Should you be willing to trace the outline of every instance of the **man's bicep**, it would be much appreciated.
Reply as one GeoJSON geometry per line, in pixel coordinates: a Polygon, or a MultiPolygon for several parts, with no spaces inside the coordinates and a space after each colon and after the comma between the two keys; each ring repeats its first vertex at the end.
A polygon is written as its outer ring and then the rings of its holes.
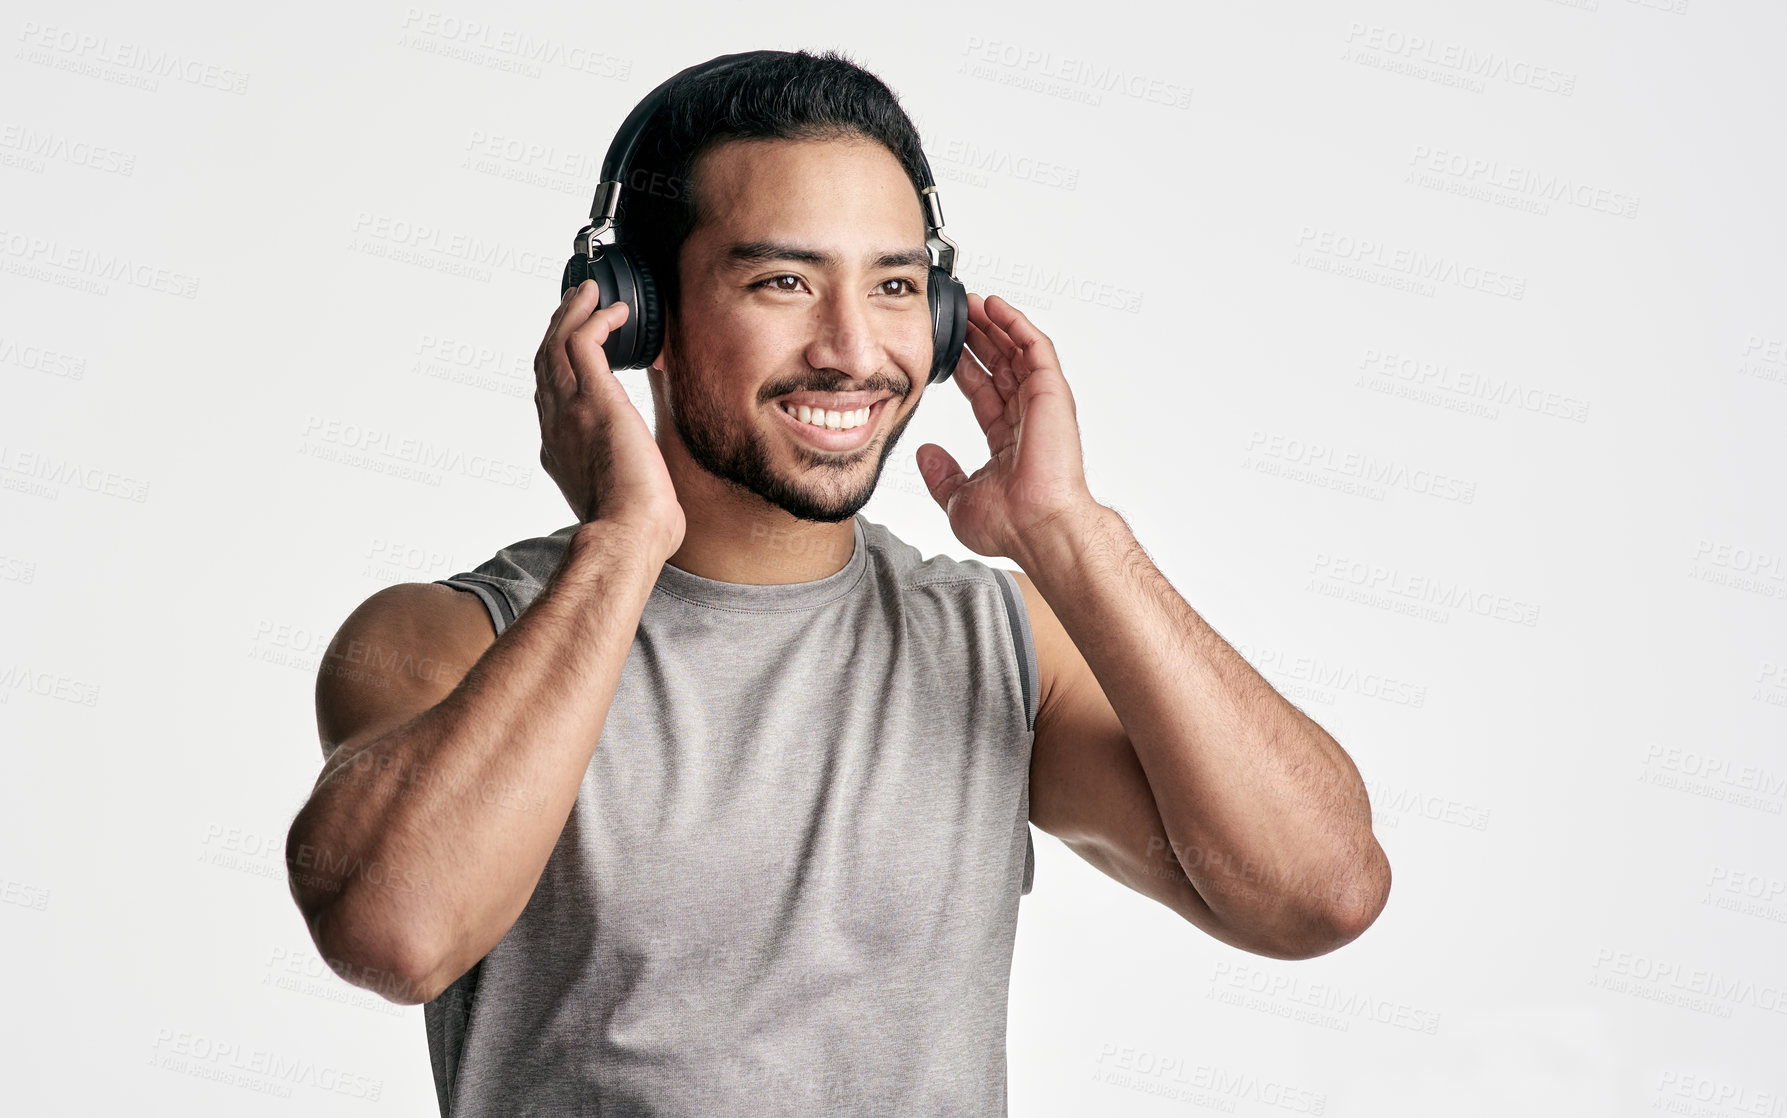
{"type": "Polygon", "coordinates": [[[1033,583],[1021,574],[1018,580],[1025,597],[1035,640],[1042,694],[1033,741],[1030,795],[1030,820],[1108,876],[1204,927],[1210,912],[1175,858],[1149,782],[1126,732],[1093,673],[1033,583]]]}
{"type": "Polygon", "coordinates": [[[349,615],[329,644],[319,666],[315,696],[318,733],[327,773],[338,753],[343,761],[358,751],[354,747],[383,734],[436,705],[449,694],[497,636],[485,606],[475,595],[437,583],[404,583],[375,592],[349,615]]]}

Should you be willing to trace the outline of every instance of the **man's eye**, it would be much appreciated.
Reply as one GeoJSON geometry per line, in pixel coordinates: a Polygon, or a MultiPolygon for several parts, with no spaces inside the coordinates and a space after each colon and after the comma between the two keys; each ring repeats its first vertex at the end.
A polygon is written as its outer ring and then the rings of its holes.
{"type": "Polygon", "coordinates": [[[915,295],[919,293],[918,287],[912,280],[904,278],[895,278],[884,282],[881,286],[885,289],[889,284],[904,284],[906,289],[903,293],[899,291],[885,293],[894,295],[905,294],[915,295]]]}
{"type": "Polygon", "coordinates": [[[776,291],[793,293],[797,288],[780,285],[781,280],[793,280],[798,285],[800,281],[799,277],[792,274],[782,274],[759,281],[751,286],[755,288],[766,288],[776,291]]]}

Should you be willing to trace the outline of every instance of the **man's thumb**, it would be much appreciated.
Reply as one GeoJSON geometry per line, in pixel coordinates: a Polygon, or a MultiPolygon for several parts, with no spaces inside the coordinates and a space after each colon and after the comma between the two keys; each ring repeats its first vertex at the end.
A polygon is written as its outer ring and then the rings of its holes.
{"type": "Polygon", "coordinates": [[[948,512],[950,499],[966,480],[966,476],[954,458],[944,448],[933,443],[926,443],[917,448],[916,457],[920,471],[932,496],[944,510],[948,512]]]}

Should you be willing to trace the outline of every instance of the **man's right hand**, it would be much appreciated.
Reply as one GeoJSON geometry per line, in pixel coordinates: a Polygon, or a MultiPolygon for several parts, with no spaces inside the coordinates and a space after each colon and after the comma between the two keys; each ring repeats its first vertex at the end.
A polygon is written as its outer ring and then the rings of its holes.
{"type": "Polygon", "coordinates": [[[666,560],[680,548],[687,524],[664,460],[647,424],[612,371],[601,346],[611,331],[623,324],[631,310],[625,302],[594,311],[600,293],[595,283],[587,280],[568,292],[555,312],[535,360],[537,408],[542,434],[541,462],[583,524],[597,519],[635,531],[657,561],[666,560]]]}

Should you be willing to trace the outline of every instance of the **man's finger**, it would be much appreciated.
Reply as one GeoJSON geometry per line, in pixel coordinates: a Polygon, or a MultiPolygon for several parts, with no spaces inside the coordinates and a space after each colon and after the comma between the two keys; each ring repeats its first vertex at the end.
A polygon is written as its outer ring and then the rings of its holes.
{"type": "Polygon", "coordinates": [[[1013,362],[1013,370],[1020,382],[1032,369],[1045,366],[1059,370],[1059,360],[1051,340],[1012,305],[1001,297],[992,296],[999,301],[996,306],[990,299],[986,304],[986,311],[994,326],[1023,353],[1023,360],[1013,362]]]}
{"type": "Polygon", "coordinates": [[[624,322],[630,314],[630,307],[624,302],[618,302],[589,315],[585,321],[571,330],[566,346],[567,358],[571,366],[577,392],[584,393],[591,391],[592,377],[613,374],[602,346],[609,335],[624,322]]]}
{"type": "Polygon", "coordinates": [[[979,307],[971,300],[968,328],[970,333],[970,345],[976,344],[974,338],[979,338],[978,348],[989,370],[995,369],[997,365],[1021,358],[1021,352],[1005,333],[988,315],[985,309],[985,301],[981,299],[979,307]]]}
{"type": "Polygon", "coordinates": [[[586,280],[571,290],[555,311],[548,335],[549,343],[554,349],[563,352],[565,343],[570,333],[579,327],[595,312],[594,308],[600,297],[599,286],[592,281],[586,280]]]}
{"type": "Polygon", "coordinates": [[[989,433],[991,426],[1005,410],[1006,400],[995,385],[993,376],[985,370],[978,358],[965,346],[962,356],[954,370],[953,377],[962,393],[969,400],[976,420],[984,434],[989,433]]]}
{"type": "Polygon", "coordinates": [[[554,383],[556,374],[554,357],[565,353],[564,342],[561,330],[574,304],[597,286],[593,282],[586,280],[566,291],[554,311],[535,358],[534,367],[538,387],[556,392],[558,388],[554,383]]]}
{"type": "Polygon", "coordinates": [[[551,327],[556,328],[559,323],[568,312],[570,307],[579,297],[592,290],[597,290],[599,286],[590,280],[584,280],[568,289],[561,298],[560,304],[555,308],[551,320],[551,327]]]}
{"type": "Polygon", "coordinates": [[[989,382],[995,382],[999,372],[1008,368],[1010,363],[1007,357],[985,331],[971,322],[967,329],[967,339],[965,349],[973,353],[980,365],[986,372],[989,382]]]}
{"type": "Polygon", "coordinates": [[[977,316],[970,314],[970,326],[979,329],[981,334],[1001,356],[1001,365],[1009,367],[1014,363],[1024,361],[1026,356],[1022,348],[992,316],[990,303],[983,301],[981,313],[977,316]]]}

